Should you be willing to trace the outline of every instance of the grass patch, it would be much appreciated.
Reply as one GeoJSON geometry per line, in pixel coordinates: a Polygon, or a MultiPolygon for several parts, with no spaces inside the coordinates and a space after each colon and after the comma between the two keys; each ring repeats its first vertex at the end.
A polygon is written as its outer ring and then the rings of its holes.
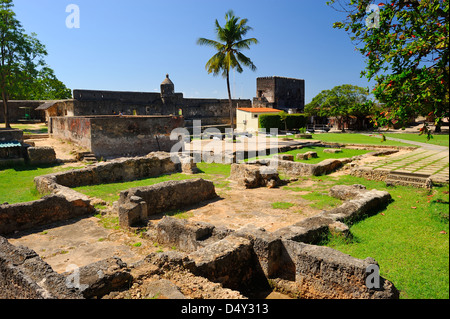
{"type": "Polygon", "coordinates": [[[276,202],[271,204],[273,209],[288,209],[294,206],[295,206],[295,204],[287,202],[276,202]]]}
{"type": "Polygon", "coordinates": [[[327,193],[317,192],[313,192],[305,195],[301,195],[301,197],[307,200],[313,202],[309,205],[313,208],[320,209],[320,210],[329,209],[339,206],[342,202],[342,201],[333,197],[329,196],[329,194],[327,193]]]}
{"type": "Polygon", "coordinates": [[[393,201],[388,207],[374,216],[359,221],[351,225],[352,240],[344,240],[334,237],[328,239],[326,245],[357,258],[373,257],[380,263],[380,275],[393,282],[401,293],[401,298],[408,299],[445,299],[449,297],[449,259],[448,214],[449,204],[448,185],[441,187],[435,187],[432,191],[403,186],[391,187],[387,188],[383,182],[370,181],[349,176],[342,176],[333,180],[326,176],[320,177],[334,184],[363,184],[369,189],[375,188],[381,190],[386,190],[391,194],[393,201]]]}
{"type": "Polygon", "coordinates": [[[385,136],[388,137],[396,138],[411,141],[424,143],[443,146],[449,147],[449,135],[432,135],[432,140],[431,138],[428,142],[426,135],[419,135],[418,133],[414,134],[404,133],[384,133],[385,136]]]}
{"type": "Polygon", "coordinates": [[[378,145],[401,146],[407,146],[411,147],[411,144],[407,144],[400,142],[387,140],[382,143],[381,135],[377,133],[372,133],[371,136],[355,133],[322,133],[318,134],[312,134],[314,140],[319,140],[325,142],[330,142],[348,144],[359,144],[378,145]]]}
{"type": "MultiPolygon", "coordinates": [[[[348,158],[351,157],[365,154],[371,152],[371,150],[342,149],[342,152],[338,153],[325,153],[322,151],[326,148],[320,147],[305,147],[298,150],[293,150],[285,152],[279,154],[285,154],[294,155],[294,162],[299,162],[311,164],[316,164],[322,162],[323,160],[330,159],[348,158]],[[313,151],[317,153],[318,157],[317,158],[313,158],[306,160],[300,160],[296,159],[296,154],[303,154],[310,151],[313,151]]],[[[259,159],[272,158],[273,154],[271,155],[263,156],[249,159],[244,161],[249,161],[259,159]]]]}
{"type": "Polygon", "coordinates": [[[0,170],[0,204],[6,202],[10,204],[33,201],[40,199],[43,195],[38,192],[33,181],[35,177],[52,173],[73,169],[69,167],[54,166],[35,166],[23,165],[12,168],[0,170]]]}
{"type": "Polygon", "coordinates": [[[15,129],[19,129],[23,131],[24,135],[41,134],[49,133],[48,132],[48,127],[44,124],[11,124],[11,128],[15,129]]]}

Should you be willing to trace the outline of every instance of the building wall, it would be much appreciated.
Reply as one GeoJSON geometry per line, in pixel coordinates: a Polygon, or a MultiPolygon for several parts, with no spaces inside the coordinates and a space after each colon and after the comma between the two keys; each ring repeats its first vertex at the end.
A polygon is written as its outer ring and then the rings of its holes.
{"type": "MultiPolygon", "coordinates": [[[[12,100],[8,102],[8,110],[9,112],[8,117],[10,123],[16,123],[25,118],[25,115],[27,111],[21,107],[31,107],[32,109],[30,115],[32,119],[36,119],[41,121],[45,121],[45,113],[42,111],[35,111],[35,109],[47,101],[41,101],[35,100],[37,101],[27,100],[12,100]]],[[[0,100],[0,123],[4,123],[3,101],[0,100]]]]}
{"type": "Polygon", "coordinates": [[[301,112],[304,108],[305,104],[305,81],[300,79],[287,78],[281,77],[262,77],[257,79],[257,94],[253,101],[253,107],[264,107],[284,109],[290,109],[288,108],[296,109],[301,112]]]}
{"type": "Polygon", "coordinates": [[[154,151],[165,151],[169,152],[178,141],[170,141],[170,135],[173,129],[184,126],[184,121],[183,117],[175,116],[92,116],[90,117],[57,117],[51,119],[51,133],[53,138],[59,138],[72,141],[92,152],[98,157],[110,158],[124,156],[142,156],[154,151]]]}

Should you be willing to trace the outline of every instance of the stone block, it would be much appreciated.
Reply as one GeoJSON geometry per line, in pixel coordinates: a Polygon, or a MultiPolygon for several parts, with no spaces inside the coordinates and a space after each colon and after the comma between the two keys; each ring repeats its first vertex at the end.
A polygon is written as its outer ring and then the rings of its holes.
{"type": "Polygon", "coordinates": [[[324,149],[323,152],[326,153],[340,153],[343,151],[340,149],[324,149]]]}
{"type": "Polygon", "coordinates": [[[245,238],[231,235],[223,239],[198,250],[188,255],[189,260],[185,265],[188,269],[196,275],[205,277],[212,281],[221,283],[224,287],[232,289],[237,289],[241,288],[252,279],[252,270],[254,266],[253,261],[253,251],[251,241],[245,238]]]}
{"type": "Polygon", "coordinates": [[[183,220],[170,217],[164,217],[156,226],[157,233],[156,238],[158,243],[170,246],[175,246],[180,250],[186,252],[192,252],[196,250],[201,246],[199,242],[206,239],[211,236],[215,227],[213,225],[203,222],[192,222],[187,220],[183,220]]]}
{"type": "Polygon", "coordinates": [[[52,164],[56,162],[56,154],[53,148],[51,147],[31,147],[27,148],[27,153],[29,162],[33,165],[52,164]]]}
{"type": "Polygon", "coordinates": [[[283,184],[279,177],[277,170],[269,167],[257,165],[241,164],[232,164],[231,167],[230,179],[238,182],[238,185],[248,188],[269,187],[275,187],[283,184]]]}
{"type": "Polygon", "coordinates": [[[294,156],[289,154],[277,154],[279,155],[274,155],[273,158],[276,159],[281,160],[292,161],[294,160],[294,156]]]}
{"type": "Polygon", "coordinates": [[[132,281],[132,277],[126,264],[119,257],[111,257],[79,268],[63,274],[67,277],[69,283],[72,277],[77,276],[77,286],[79,283],[83,296],[88,299],[96,297],[99,298],[113,291],[117,291],[126,286],[132,281]]]}
{"type": "Polygon", "coordinates": [[[310,151],[302,154],[301,153],[296,155],[296,159],[299,160],[307,160],[312,158],[316,158],[318,157],[317,152],[310,151]]]}

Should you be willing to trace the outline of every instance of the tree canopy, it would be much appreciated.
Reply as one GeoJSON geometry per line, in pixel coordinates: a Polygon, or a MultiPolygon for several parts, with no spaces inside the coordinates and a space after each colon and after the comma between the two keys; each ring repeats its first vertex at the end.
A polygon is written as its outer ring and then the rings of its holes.
{"type": "Polygon", "coordinates": [[[0,0],[0,88],[5,120],[5,127],[10,127],[8,116],[8,100],[13,99],[59,99],[70,98],[71,94],[70,90],[66,88],[64,84],[56,78],[54,71],[45,64],[44,58],[47,54],[45,47],[37,38],[33,32],[31,35],[26,34],[21,24],[16,18],[13,8],[12,0],[0,0]]]}
{"type": "Polygon", "coordinates": [[[243,66],[247,67],[254,71],[256,70],[256,67],[250,58],[243,54],[242,50],[250,49],[250,45],[259,43],[256,38],[243,39],[252,28],[247,25],[249,19],[242,19],[234,15],[234,11],[230,10],[225,14],[225,25],[222,27],[216,19],[215,22],[215,29],[217,41],[204,38],[199,38],[197,44],[213,47],[217,52],[206,64],[206,70],[216,76],[220,74],[226,78],[230,108],[231,125],[233,128],[233,114],[232,101],[229,77],[231,69],[236,69],[239,73],[243,73],[243,66]]]}
{"type": "Polygon", "coordinates": [[[347,1],[333,0],[328,2],[333,8],[346,14],[346,19],[335,23],[334,27],[348,32],[358,51],[366,57],[366,68],[361,72],[361,76],[370,80],[374,79],[376,83],[373,93],[377,100],[384,105],[384,111],[380,113],[376,123],[381,126],[397,122],[406,123],[411,115],[435,116],[438,131],[442,119],[449,116],[448,98],[449,68],[448,34],[449,30],[449,0],[396,0],[382,1],[377,4],[371,4],[371,0],[355,0],[347,1]]]}
{"type": "Polygon", "coordinates": [[[344,123],[351,117],[355,117],[358,124],[365,118],[374,113],[374,103],[368,98],[369,94],[367,89],[353,85],[345,84],[333,88],[330,90],[324,90],[314,97],[310,103],[305,106],[305,113],[309,116],[331,117],[335,117],[344,131],[344,123]]]}

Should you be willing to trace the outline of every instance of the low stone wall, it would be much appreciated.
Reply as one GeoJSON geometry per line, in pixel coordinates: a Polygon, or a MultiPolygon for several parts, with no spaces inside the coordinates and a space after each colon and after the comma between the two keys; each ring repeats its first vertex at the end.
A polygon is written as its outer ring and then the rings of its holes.
{"type": "Polygon", "coordinates": [[[182,208],[207,200],[217,197],[213,182],[208,181],[201,179],[191,179],[193,180],[171,181],[165,182],[150,186],[134,188],[121,192],[119,202],[118,200],[119,222],[120,226],[125,227],[133,226],[134,224],[147,221],[148,217],[155,214],[182,208]]]}
{"type": "Polygon", "coordinates": [[[12,245],[4,238],[0,236],[0,298],[5,299],[82,299],[82,296],[78,290],[68,288],[66,284],[66,278],[62,275],[58,274],[33,251],[25,247],[16,247],[12,245]]]}
{"type": "Polygon", "coordinates": [[[359,167],[351,170],[350,174],[351,176],[360,177],[364,178],[368,180],[383,181],[385,181],[389,175],[391,171],[392,170],[382,169],[375,169],[364,167],[359,167]]]}
{"type": "Polygon", "coordinates": [[[16,231],[21,231],[48,224],[54,222],[66,220],[77,217],[83,216],[94,212],[95,210],[87,198],[83,198],[71,196],[65,196],[61,194],[54,194],[35,201],[9,205],[0,205],[0,235],[10,234],[16,231]]]}
{"type": "Polygon", "coordinates": [[[170,154],[163,152],[154,152],[142,157],[128,158],[122,158],[113,160],[106,162],[102,162],[80,169],[57,173],[36,177],[34,181],[39,192],[44,193],[53,191],[60,186],[71,187],[76,187],[109,183],[130,181],[140,179],[158,176],[181,171],[181,163],[174,163],[170,154]]]}

